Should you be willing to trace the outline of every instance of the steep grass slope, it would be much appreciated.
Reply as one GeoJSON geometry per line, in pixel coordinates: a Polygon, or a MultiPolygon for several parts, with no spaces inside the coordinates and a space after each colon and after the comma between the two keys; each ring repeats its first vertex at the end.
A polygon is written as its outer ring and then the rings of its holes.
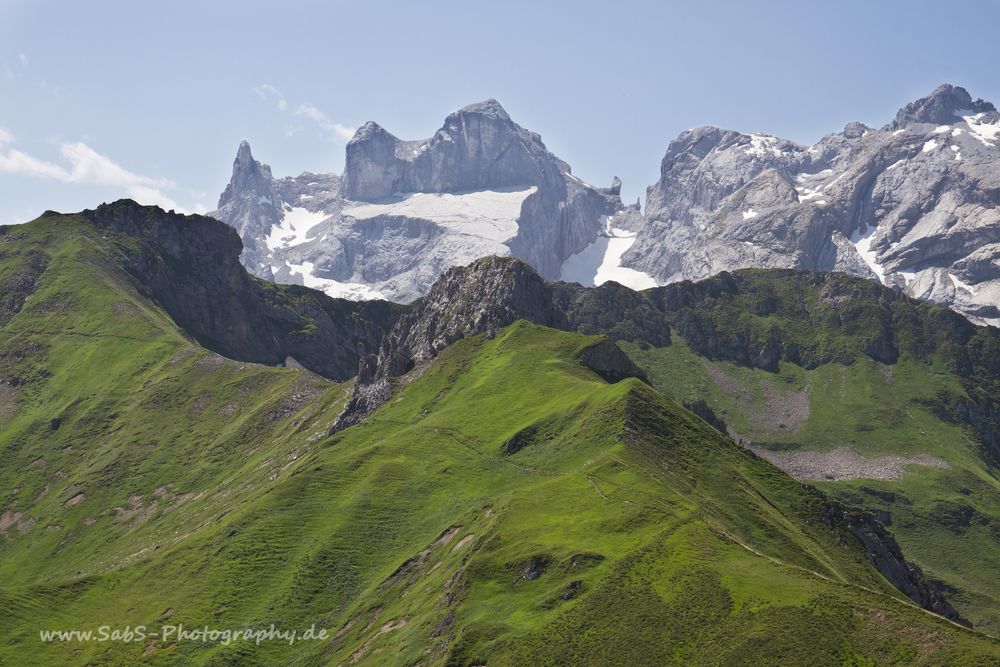
{"type": "Polygon", "coordinates": [[[929,578],[939,581],[953,605],[981,631],[1000,634],[1000,586],[995,575],[1000,567],[1000,483],[997,468],[996,385],[997,331],[971,325],[948,311],[887,294],[878,286],[847,277],[772,271],[749,271],[675,289],[692,291],[674,304],[672,342],[666,346],[622,342],[622,346],[647,373],[654,385],[678,401],[694,404],[703,400],[735,438],[790,467],[798,466],[801,476],[844,501],[876,513],[929,578]],[[819,465],[804,465],[812,451],[826,455],[819,465]],[[738,287],[718,289],[728,281],[738,287]]]}
{"type": "Polygon", "coordinates": [[[396,382],[392,399],[361,424],[328,436],[346,396],[345,387],[299,369],[267,367],[224,359],[191,342],[161,308],[140,295],[101,236],[45,220],[2,236],[0,279],[5,285],[0,351],[3,398],[0,481],[0,662],[22,665],[85,664],[824,664],[979,664],[1000,659],[1000,644],[913,606],[869,565],[857,539],[829,517],[827,500],[721,436],[679,405],[633,377],[610,385],[580,362],[580,354],[600,339],[518,322],[489,339],[479,335],[458,342],[396,382]],[[323,640],[220,642],[155,638],[150,634],[179,623],[188,628],[328,630],[323,640]],[[94,629],[146,626],[142,641],[41,642],[40,629],[94,629]]]}

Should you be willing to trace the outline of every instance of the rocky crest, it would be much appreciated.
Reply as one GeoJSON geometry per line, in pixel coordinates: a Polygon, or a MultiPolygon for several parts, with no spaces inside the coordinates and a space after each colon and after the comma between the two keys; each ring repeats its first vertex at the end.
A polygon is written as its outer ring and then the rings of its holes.
{"type": "Polygon", "coordinates": [[[860,543],[869,562],[894,586],[922,608],[967,627],[972,627],[969,621],[961,617],[935,586],[927,580],[919,566],[905,559],[902,551],[892,534],[871,514],[853,509],[827,499],[822,516],[824,523],[831,528],[846,530],[860,543]]]}
{"type": "Polygon", "coordinates": [[[168,213],[157,207],[143,206],[127,199],[82,212],[89,223],[105,232],[127,235],[132,242],[118,245],[125,266],[139,292],[156,301],[190,336],[207,348],[233,359],[275,365],[295,362],[320,375],[342,381],[354,376],[360,358],[374,349],[399,316],[402,309],[386,302],[353,302],[331,298],[319,292],[296,286],[279,286],[252,278],[240,263],[241,241],[235,230],[209,217],[168,213]]]}
{"type": "Polygon", "coordinates": [[[609,189],[594,188],[573,176],[568,165],[548,151],[539,136],[517,125],[496,100],[487,100],[453,112],[430,140],[402,141],[374,122],[363,124],[347,146],[344,176],[306,174],[279,180],[272,177],[268,168],[252,159],[248,144],[240,144],[231,180],[214,215],[237,229],[245,241],[244,262],[254,274],[280,282],[304,284],[347,298],[384,298],[405,303],[426,293],[435,280],[451,267],[466,265],[482,256],[507,255],[526,260],[547,279],[558,279],[565,260],[594,242],[604,229],[607,218],[624,209],[619,197],[620,180],[609,189]]]}
{"type": "MultiPolygon", "coordinates": [[[[548,283],[524,261],[510,258],[491,257],[478,260],[469,266],[453,268],[438,280],[427,295],[399,320],[382,342],[377,354],[370,355],[361,361],[355,391],[334,429],[339,430],[358,422],[387,400],[391,394],[391,379],[403,375],[419,364],[429,361],[450,344],[465,337],[484,333],[491,336],[519,319],[559,329],[598,333],[589,312],[583,315],[577,306],[586,289],[576,285],[548,283]]],[[[645,377],[632,361],[612,342],[604,341],[581,353],[581,361],[610,382],[628,377],[645,377]]]]}
{"type": "Polygon", "coordinates": [[[623,259],[625,266],[650,273],[659,283],[705,278],[724,270],[758,267],[845,272],[898,286],[912,296],[954,307],[979,322],[1000,323],[1000,284],[994,268],[1000,236],[1000,116],[991,103],[973,99],[964,88],[945,85],[901,109],[893,122],[878,130],[856,122],[808,147],[763,134],[747,134],[708,127],[683,132],[666,150],[659,181],[648,189],[645,224],[623,259]]]}

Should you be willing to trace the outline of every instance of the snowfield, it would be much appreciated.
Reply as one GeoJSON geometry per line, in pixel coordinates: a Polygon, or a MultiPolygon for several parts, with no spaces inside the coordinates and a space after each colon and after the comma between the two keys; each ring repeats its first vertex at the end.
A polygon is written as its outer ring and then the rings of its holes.
{"type": "Polygon", "coordinates": [[[622,266],[621,259],[623,255],[635,241],[636,233],[612,227],[610,219],[605,221],[605,232],[580,252],[567,258],[562,265],[560,279],[569,282],[576,282],[588,287],[600,285],[608,281],[614,281],[632,289],[639,290],[656,287],[656,281],[646,273],[622,266]]]}
{"type": "Polygon", "coordinates": [[[341,282],[329,279],[315,277],[314,272],[315,266],[311,261],[296,265],[285,262],[292,276],[300,276],[304,286],[324,291],[328,296],[358,301],[365,300],[386,299],[384,295],[365,284],[341,282]]]}
{"type": "Polygon", "coordinates": [[[358,219],[367,219],[382,216],[395,216],[422,219],[432,222],[449,231],[480,237],[489,241],[504,242],[516,237],[518,230],[518,221],[524,201],[538,190],[533,186],[526,189],[507,189],[487,190],[457,194],[445,193],[414,193],[403,195],[397,200],[385,203],[371,204],[360,204],[343,210],[343,214],[358,219]]]}
{"type": "Polygon", "coordinates": [[[328,217],[325,212],[312,212],[304,208],[287,206],[283,210],[283,215],[280,225],[272,228],[265,241],[269,250],[292,247],[308,241],[308,232],[328,217]]]}

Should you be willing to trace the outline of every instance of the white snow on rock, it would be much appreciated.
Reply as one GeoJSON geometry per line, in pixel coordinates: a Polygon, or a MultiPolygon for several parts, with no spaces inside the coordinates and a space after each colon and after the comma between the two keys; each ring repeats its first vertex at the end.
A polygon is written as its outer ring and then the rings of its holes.
{"type": "Polygon", "coordinates": [[[962,281],[956,276],[953,273],[949,272],[948,275],[952,282],[956,287],[956,288],[961,289],[971,294],[975,295],[978,290],[973,286],[969,284],[962,281]]]}
{"type": "Polygon", "coordinates": [[[775,137],[766,135],[754,134],[750,134],[751,143],[745,152],[746,154],[758,157],[766,157],[768,154],[780,157],[783,153],[778,147],[779,140],[775,137]]]}
{"type": "Polygon", "coordinates": [[[863,236],[860,231],[856,231],[851,235],[851,240],[862,259],[876,275],[884,285],[886,281],[884,268],[877,260],[877,252],[872,249],[871,244],[877,228],[870,226],[863,236]]]}
{"type": "Polygon", "coordinates": [[[938,142],[932,139],[928,141],[923,145],[922,152],[926,153],[932,151],[938,147],[938,142]]]}
{"type": "Polygon", "coordinates": [[[846,172],[824,185],[818,183],[828,178],[833,174],[833,169],[825,169],[816,173],[801,173],[795,176],[795,181],[797,185],[794,186],[799,198],[799,202],[808,202],[814,200],[813,203],[821,206],[827,204],[826,200],[820,199],[823,195],[823,191],[837,182],[846,175],[846,172]]]}
{"type": "Polygon", "coordinates": [[[303,208],[286,205],[283,210],[284,215],[279,226],[272,228],[265,242],[270,250],[295,246],[307,241],[308,232],[314,227],[328,217],[325,212],[313,212],[303,208]]]}
{"type": "Polygon", "coordinates": [[[348,299],[355,301],[366,300],[385,299],[384,295],[365,284],[343,282],[317,277],[314,274],[315,265],[311,262],[305,262],[297,265],[285,262],[291,274],[301,276],[303,286],[321,290],[331,297],[348,299]]]}
{"type": "Polygon", "coordinates": [[[526,198],[537,191],[536,186],[525,189],[508,189],[488,190],[456,194],[446,193],[410,193],[385,203],[371,204],[359,204],[344,210],[342,214],[358,219],[366,219],[384,215],[424,219],[451,231],[480,237],[491,241],[504,242],[516,236],[522,205],[526,198]]]}
{"type": "Polygon", "coordinates": [[[646,273],[621,266],[622,255],[630,248],[635,241],[636,233],[612,227],[610,219],[605,221],[605,232],[580,252],[567,258],[562,265],[560,279],[569,282],[576,282],[588,287],[600,285],[607,281],[612,280],[632,289],[639,290],[656,287],[656,281],[646,273]]]}
{"type": "Polygon", "coordinates": [[[991,142],[997,141],[997,135],[1000,134],[1000,121],[992,123],[982,121],[984,114],[978,112],[978,114],[963,116],[963,120],[967,123],[970,131],[980,142],[989,147],[993,147],[995,144],[991,142]]]}
{"type": "Polygon", "coordinates": [[[744,220],[752,219],[758,215],[757,211],[755,211],[752,207],[742,212],[742,216],[744,220]]]}

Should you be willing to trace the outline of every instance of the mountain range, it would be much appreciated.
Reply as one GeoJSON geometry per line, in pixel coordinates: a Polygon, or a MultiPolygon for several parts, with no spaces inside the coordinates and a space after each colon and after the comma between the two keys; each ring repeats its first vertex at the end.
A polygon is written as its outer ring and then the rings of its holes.
{"type": "Polygon", "coordinates": [[[959,87],[941,86],[879,130],[854,123],[808,148],[766,135],[698,127],[672,141],[644,205],[623,203],[617,177],[607,189],[588,185],[493,100],[462,108],[428,140],[402,141],[374,123],[364,124],[347,146],[345,172],[276,178],[242,142],[217,212],[184,216],[126,199],[0,229],[0,664],[33,665],[762,665],[1000,665],[1000,338],[996,261],[998,112],[959,87]],[[248,632],[323,630],[300,641],[199,641],[152,633],[175,626],[248,632]],[[132,641],[75,641],[58,631],[132,630],[132,641]]]}
{"type": "Polygon", "coordinates": [[[997,175],[1000,115],[991,103],[973,99],[964,88],[944,84],[919,100],[906,105],[881,129],[853,123],[807,147],[771,135],[703,127],[683,132],[665,151],[659,181],[647,189],[645,206],[622,204],[618,178],[607,189],[590,186],[573,175],[570,167],[546,149],[539,136],[515,124],[494,99],[451,113],[430,140],[402,141],[371,121],[362,126],[347,146],[344,175],[308,174],[275,180],[267,166],[253,159],[248,143],[240,145],[230,181],[213,215],[235,227],[245,243],[243,261],[255,276],[319,288],[334,296],[407,302],[424,294],[445,270],[491,254],[525,259],[546,279],[572,281],[591,286],[612,280],[637,289],[711,276],[721,271],[755,267],[846,272],[893,286],[912,296],[952,307],[978,322],[1000,324],[1000,182],[997,175]]]}
{"type": "Polygon", "coordinates": [[[75,214],[47,213],[29,224],[0,228],[0,444],[4,462],[0,470],[0,660],[17,664],[861,664],[989,664],[999,659],[1000,498],[1000,332],[867,279],[834,273],[754,269],[637,292],[611,281],[598,287],[547,281],[523,259],[489,256],[449,270],[413,305],[335,299],[306,287],[274,284],[249,275],[239,261],[243,248],[232,229],[209,217],[176,215],[125,200],[75,214]],[[152,630],[178,622],[188,628],[328,628],[322,641],[213,643],[146,636],[134,642],[39,642],[39,630],[136,626],[152,630]]]}

